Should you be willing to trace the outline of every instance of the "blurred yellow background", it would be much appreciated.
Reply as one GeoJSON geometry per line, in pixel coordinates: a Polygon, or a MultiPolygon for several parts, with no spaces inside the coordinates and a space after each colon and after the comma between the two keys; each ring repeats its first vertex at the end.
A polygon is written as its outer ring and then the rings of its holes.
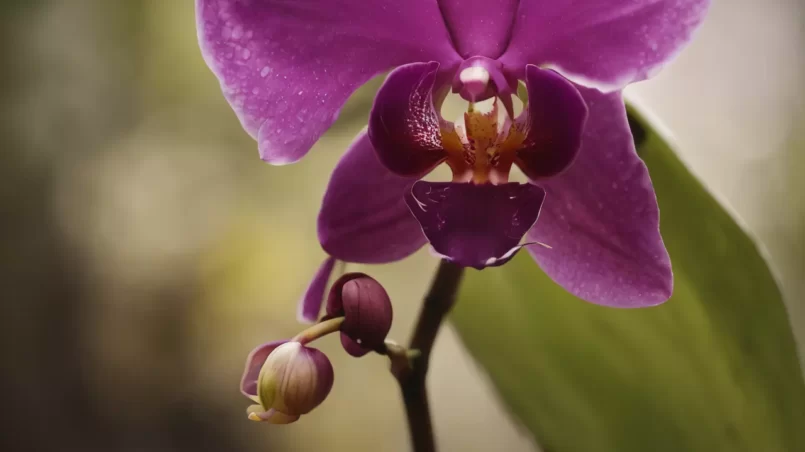
{"type": "MultiPolygon", "coordinates": [[[[1,450],[207,451],[263,450],[406,451],[409,447],[398,390],[381,357],[349,358],[332,337],[319,344],[334,362],[336,381],[325,404],[289,427],[276,427],[248,422],[238,384],[245,356],[257,344],[297,333],[296,303],[324,254],[316,243],[315,218],[331,167],[364,124],[377,79],[357,93],[343,111],[338,123],[300,164],[274,168],[259,161],[256,145],[242,130],[197,50],[192,1],[5,0],[0,8],[2,151],[1,179],[3,311],[0,320],[4,369],[0,376],[5,418],[0,441],[1,450]]],[[[805,336],[805,114],[805,5],[799,0],[716,0],[706,23],[691,46],[657,78],[630,88],[627,95],[664,124],[690,167],[763,243],[780,278],[802,353],[805,336]]],[[[437,342],[429,383],[438,438],[443,450],[536,450],[527,432],[510,419],[486,381],[448,327],[437,342]]],[[[425,250],[401,263],[367,269],[385,285],[396,305],[392,338],[405,340],[436,261],[425,250]]]]}

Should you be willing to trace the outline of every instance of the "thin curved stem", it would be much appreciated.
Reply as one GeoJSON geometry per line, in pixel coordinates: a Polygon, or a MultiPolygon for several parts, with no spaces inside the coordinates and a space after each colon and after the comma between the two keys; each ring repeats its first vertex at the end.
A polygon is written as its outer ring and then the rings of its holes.
{"type": "Polygon", "coordinates": [[[426,378],[431,350],[444,319],[454,304],[463,273],[464,268],[442,259],[426,296],[408,349],[420,352],[409,368],[393,372],[400,385],[406,410],[412,444],[414,452],[436,452],[436,448],[426,387],[426,378]]]}
{"type": "Polygon", "coordinates": [[[344,321],[344,317],[338,317],[330,319],[323,320],[301,332],[291,339],[291,341],[297,341],[304,345],[326,335],[339,331],[341,326],[344,321]]]}

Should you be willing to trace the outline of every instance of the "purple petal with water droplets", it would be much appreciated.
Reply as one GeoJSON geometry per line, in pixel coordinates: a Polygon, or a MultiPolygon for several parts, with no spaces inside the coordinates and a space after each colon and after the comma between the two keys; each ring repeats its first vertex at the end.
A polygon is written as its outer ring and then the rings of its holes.
{"type": "Polygon", "coordinates": [[[335,120],[342,106],[353,91],[374,76],[396,66],[412,62],[437,60],[446,68],[459,64],[460,58],[453,47],[436,2],[429,0],[411,0],[404,2],[393,0],[316,0],[294,1],[196,0],[197,30],[203,57],[220,81],[224,94],[246,130],[258,140],[261,158],[272,164],[287,164],[301,159],[335,120]]]}
{"type": "Polygon", "coordinates": [[[638,307],[656,305],[668,299],[672,293],[673,281],[670,260],[659,232],[659,211],[647,168],[636,154],[622,98],[620,93],[603,94],[593,89],[579,88],[590,111],[579,156],[567,171],[541,183],[547,194],[540,221],[527,235],[528,239],[548,244],[552,249],[530,245],[529,250],[543,269],[551,278],[576,296],[594,303],[617,307],[638,307]]]}
{"type": "Polygon", "coordinates": [[[693,32],[703,20],[710,0],[554,0],[550,1],[520,1],[509,47],[499,59],[509,68],[523,68],[528,64],[537,64],[543,67],[552,66],[575,82],[607,92],[616,91],[630,83],[648,78],[676,55],[689,41],[693,32]]]}

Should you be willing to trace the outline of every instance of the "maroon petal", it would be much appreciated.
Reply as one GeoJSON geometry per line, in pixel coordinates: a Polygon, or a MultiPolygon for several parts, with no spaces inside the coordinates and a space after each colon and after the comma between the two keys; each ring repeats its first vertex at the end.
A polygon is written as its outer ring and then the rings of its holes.
{"type": "Polygon", "coordinates": [[[342,106],[353,91],[374,76],[396,66],[412,62],[435,60],[442,62],[445,68],[458,64],[460,58],[453,47],[436,2],[432,0],[409,0],[405,2],[394,0],[288,0],[282,1],[250,0],[196,0],[197,29],[203,57],[220,81],[223,92],[246,130],[258,141],[261,158],[273,164],[286,164],[299,160],[336,119],[342,106]]]}
{"type": "Polygon", "coordinates": [[[554,71],[541,69],[533,65],[528,65],[526,69],[526,82],[528,94],[528,104],[526,109],[517,120],[516,127],[526,134],[524,148],[518,151],[517,164],[530,179],[538,180],[556,175],[567,168],[575,158],[580,147],[583,128],[587,117],[587,108],[582,97],[574,85],[554,71]]]}
{"type": "Polygon", "coordinates": [[[494,59],[500,56],[506,48],[513,25],[518,4],[518,0],[439,0],[439,5],[451,36],[457,50],[462,57],[483,56],[494,59]]]}
{"type": "Polygon", "coordinates": [[[368,134],[382,164],[392,172],[402,176],[421,177],[445,159],[446,155],[441,143],[440,118],[433,105],[433,90],[439,67],[439,62],[409,64],[398,68],[391,72],[377,94],[370,114],[368,134]]]}
{"type": "Polygon", "coordinates": [[[434,183],[419,180],[405,198],[408,205],[434,249],[446,258],[461,265],[481,269],[489,266],[500,265],[500,260],[510,260],[523,235],[536,223],[545,194],[542,189],[531,184],[510,183],[501,185],[461,183],[434,183]]]}
{"type": "Polygon", "coordinates": [[[335,262],[334,257],[328,257],[320,266],[309,285],[298,305],[298,312],[297,317],[300,322],[311,323],[315,322],[318,318],[324,298],[327,284],[333,270],[335,262]]]}
{"type": "Polygon", "coordinates": [[[279,346],[287,342],[287,338],[267,343],[259,346],[252,350],[247,357],[246,364],[240,385],[241,393],[250,398],[257,396],[257,384],[259,373],[269,354],[279,346]]]}
{"type": "Polygon", "coordinates": [[[552,247],[530,246],[529,250],[546,273],[559,284],[575,295],[593,303],[617,307],[639,307],[660,304],[671,296],[673,283],[670,260],[659,232],[659,211],[647,168],[636,154],[620,92],[603,94],[596,90],[579,87],[589,109],[589,116],[584,133],[582,148],[577,159],[566,172],[541,184],[547,192],[543,213],[538,224],[529,232],[527,239],[544,243],[552,247]]]}
{"type": "Polygon", "coordinates": [[[395,175],[381,165],[366,134],[362,132],[338,163],[331,176],[318,218],[318,237],[323,248],[332,256],[344,261],[360,263],[385,263],[403,259],[423,246],[427,241],[419,225],[406,206],[404,196],[415,179],[395,175]]]}

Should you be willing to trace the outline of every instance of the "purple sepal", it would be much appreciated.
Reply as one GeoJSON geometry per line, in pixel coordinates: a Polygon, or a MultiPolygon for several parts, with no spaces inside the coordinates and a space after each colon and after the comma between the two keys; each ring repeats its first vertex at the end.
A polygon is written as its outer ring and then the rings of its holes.
{"type": "Polygon", "coordinates": [[[459,265],[482,269],[488,266],[500,265],[512,257],[522,237],[537,221],[545,193],[541,188],[531,184],[508,183],[500,185],[444,182],[438,183],[419,181],[413,185],[411,192],[406,197],[407,203],[436,252],[459,265]]]}
{"type": "Polygon", "coordinates": [[[478,55],[491,58],[496,58],[501,55],[506,48],[515,20],[519,1],[515,0],[439,0],[438,3],[453,42],[460,55],[465,58],[478,55]]]}
{"type": "Polygon", "coordinates": [[[336,259],[328,257],[320,266],[306,290],[298,305],[298,310],[297,317],[300,322],[307,323],[314,323],[318,318],[325,295],[326,287],[334,267],[336,259]]]}
{"type": "Polygon", "coordinates": [[[618,91],[630,83],[649,78],[672,59],[689,40],[704,18],[710,0],[554,0],[550,1],[520,1],[516,20],[512,28],[510,41],[504,54],[498,59],[510,68],[523,68],[528,64],[538,64],[543,67],[553,67],[576,83],[606,92],[618,91]]]}
{"type": "Polygon", "coordinates": [[[246,130],[259,142],[260,157],[273,164],[287,164],[300,160],[336,119],[341,108],[352,92],[376,75],[403,64],[420,61],[439,60],[445,68],[457,65],[461,59],[454,48],[437,3],[432,0],[338,0],[273,1],[217,0],[196,0],[196,24],[202,56],[219,80],[224,94],[246,130]]]}
{"type": "Polygon", "coordinates": [[[332,285],[327,301],[326,310],[329,317],[344,316],[344,322],[341,327],[341,341],[344,348],[351,356],[359,357],[382,347],[392,324],[393,314],[391,302],[385,289],[374,279],[362,273],[350,273],[344,275],[332,285]]]}

